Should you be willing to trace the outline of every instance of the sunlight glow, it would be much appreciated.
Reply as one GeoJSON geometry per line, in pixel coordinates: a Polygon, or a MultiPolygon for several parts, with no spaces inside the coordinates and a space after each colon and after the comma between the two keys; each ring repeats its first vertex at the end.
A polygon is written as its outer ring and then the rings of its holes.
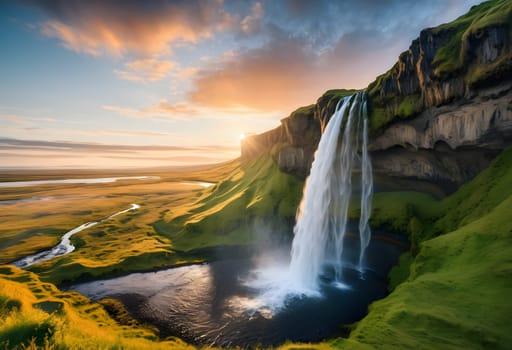
{"type": "Polygon", "coordinates": [[[245,137],[246,137],[244,133],[241,133],[239,137],[241,141],[245,139],[245,137]]]}

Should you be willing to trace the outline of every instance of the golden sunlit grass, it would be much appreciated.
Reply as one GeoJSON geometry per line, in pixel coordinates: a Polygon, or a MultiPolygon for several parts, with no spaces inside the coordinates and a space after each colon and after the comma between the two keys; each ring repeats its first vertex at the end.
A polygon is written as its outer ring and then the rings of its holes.
{"type": "Polygon", "coordinates": [[[159,341],[153,331],[140,326],[134,327],[118,324],[111,318],[100,304],[90,302],[86,297],[74,292],[62,292],[51,284],[41,282],[36,275],[27,271],[23,271],[12,266],[0,268],[0,349],[42,348],[53,349],[114,349],[195,349],[177,339],[170,339],[166,341],[159,341]]]}
{"type": "Polygon", "coordinates": [[[169,211],[154,226],[157,232],[162,235],[170,238],[175,249],[187,251],[218,246],[246,246],[252,244],[262,231],[273,232],[277,237],[279,232],[284,236],[291,234],[291,225],[295,217],[297,206],[302,192],[303,182],[295,177],[280,172],[269,154],[263,154],[257,159],[247,162],[240,163],[238,167],[231,170],[227,176],[215,186],[207,191],[203,192],[201,197],[191,205],[182,208],[178,211],[169,211]]]}
{"type": "MultiPolygon", "coordinates": [[[[77,249],[71,254],[31,267],[46,280],[57,282],[79,278],[141,270],[173,265],[186,262],[198,261],[197,257],[187,257],[174,253],[171,240],[156,234],[152,224],[171,211],[179,215],[197,200],[204,188],[190,183],[190,181],[217,181],[236,165],[227,163],[213,168],[149,174],[160,178],[145,180],[125,180],[112,183],[96,184],[52,185],[18,188],[5,188],[0,190],[0,200],[23,200],[1,205],[0,218],[0,248],[2,252],[0,263],[6,263],[51,247],[58,243],[62,234],[86,222],[100,220],[116,212],[129,208],[131,203],[138,203],[141,208],[123,214],[76,234],[70,239],[77,249]]],[[[111,174],[97,172],[96,177],[107,177],[111,174]]],[[[58,176],[51,173],[51,178],[58,176]]]]}
{"type": "MultiPolygon", "coordinates": [[[[241,233],[251,227],[237,221],[242,210],[246,216],[263,218],[267,215],[290,216],[297,203],[291,194],[301,188],[300,182],[277,171],[271,159],[263,157],[249,164],[230,163],[217,168],[190,175],[189,180],[217,179],[217,185],[203,191],[167,186],[172,177],[152,183],[130,183],[107,186],[117,204],[140,203],[141,208],[78,234],[74,242],[78,249],[71,254],[31,268],[41,276],[9,266],[0,266],[0,348],[21,348],[21,344],[52,348],[145,349],[162,348],[187,349],[191,347],[178,340],[159,341],[152,331],[136,323],[115,303],[104,301],[105,306],[113,309],[119,323],[115,322],[101,306],[76,293],[62,293],[52,284],[44,282],[120,273],[199,260],[203,257],[182,249],[197,247],[203,243],[212,244],[246,239],[241,233]],[[232,231],[218,232],[217,228],[242,225],[232,231]],[[222,171],[226,175],[222,181],[218,181],[222,171]]],[[[447,343],[452,348],[509,348],[510,334],[507,321],[511,307],[505,302],[511,290],[510,234],[512,230],[509,218],[512,150],[508,150],[496,159],[488,169],[453,195],[440,202],[422,193],[378,193],[373,200],[372,224],[408,233],[417,246],[415,255],[407,254],[391,275],[392,294],[370,306],[368,315],[354,326],[348,338],[329,339],[319,344],[283,344],[280,349],[383,349],[406,348],[431,349],[447,343]]]]}

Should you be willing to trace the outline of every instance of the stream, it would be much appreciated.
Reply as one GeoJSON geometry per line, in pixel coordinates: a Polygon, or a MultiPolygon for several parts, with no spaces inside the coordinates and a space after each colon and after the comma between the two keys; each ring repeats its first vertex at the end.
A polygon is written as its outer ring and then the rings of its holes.
{"type": "Polygon", "coordinates": [[[101,220],[97,221],[87,222],[65,233],[61,239],[60,243],[50,249],[31,255],[25,257],[12,263],[14,265],[21,268],[25,268],[34,264],[40,263],[61,256],[68,254],[75,250],[75,247],[71,244],[70,239],[74,234],[108,220],[122,214],[139,208],[139,204],[132,204],[130,208],[117,212],[101,220]]]}

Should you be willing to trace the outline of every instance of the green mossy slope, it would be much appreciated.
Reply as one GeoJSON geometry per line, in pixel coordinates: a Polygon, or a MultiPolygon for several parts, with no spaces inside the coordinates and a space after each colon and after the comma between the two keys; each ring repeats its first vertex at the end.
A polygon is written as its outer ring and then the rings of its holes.
{"type": "Polygon", "coordinates": [[[388,297],[372,304],[369,313],[355,328],[348,339],[337,339],[329,344],[343,349],[509,349],[512,345],[512,330],[510,325],[512,285],[512,186],[512,148],[501,154],[484,172],[453,195],[437,204],[433,199],[419,200],[418,194],[404,193],[381,194],[374,201],[373,221],[392,222],[394,216],[397,220],[397,228],[411,233],[411,219],[415,219],[424,236],[420,238],[417,255],[406,254],[401,260],[401,265],[394,269],[390,277],[393,291],[388,297]]]}
{"type": "Polygon", "coordinates": [[[182,215],[173,217],[168,220],[164,217],[153,226],[159,234],[169,237],[176,250],[187,251],[194,249],[226,245],[247,245],[254,243],[260,227],[273,231],[289,228],[293,222],[302,191],[303,182],[292,176],[280,172],[270,156],[267,152],[255,160],[242,163],[224,180],[217,184],[182,215]]]}
{"type": "Polygon", "coordinates": [[[85,297],[75,292],[61,292],[53,284],[41,282],[37,275],[11,266],[1,266],[0,271],[0,349],[43,349],[47,350],[60,349],[176,349],[191,350],[195,348],[177,339],[171,338],[165,341],[159,341],[156,335],[152,330],[142,327],[125,315],[125,325],[118,324],[111,318],[100,304],[91,302],[85,297]]]}
{"type": "Polygon", "coordinates": [[[409,50],[402,53],[395,65],[368,85],[370,116],[370,131],[374,134],[378,134],[390,123],[414,117],[427,108],[452,102],[468,96],[467,91],[476,91],[482,87],[493,86],[510,79],[512,75],[512,50],[510,45],[512,36],[512,2],[508,0],[490,0],[474,6],[465,14],[451,22],[422,31],[419,38],[413,41],[409,50]]]}

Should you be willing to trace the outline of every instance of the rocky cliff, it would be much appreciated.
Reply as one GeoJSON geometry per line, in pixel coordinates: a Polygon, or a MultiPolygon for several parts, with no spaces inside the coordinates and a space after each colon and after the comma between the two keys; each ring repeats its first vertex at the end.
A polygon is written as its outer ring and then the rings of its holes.
{"type": "MultiPolygon", "coordinates": [[[[448,193],[475,176],[503,149],[512,144],[512,2],[508,0],[488,1],[474,7],[465,15],[450,23],[433,28],[423,30],[407,51],[401,54],[396,64],[368,86],[371,136],[370,146],[374,171],[382,176],[424,180],[440,184],[448,193]]],[[[354,90],[330,90],[320,97],[316,104],[299,109],[281,121],[281,126],[269,132],[248,138],[242,145],[242,158],[247,159],[270,149],[275,161],[281,170],[303,178],[307,176],[321,134],[341,97],[354,93],[354,90]]]]}
{"type": "Polygon", "coordinates": [[[471,100],[477,96],[482,88],[492,87],[512,78],[512,3],[508,0],[486,2],[474,7],[466,14],[452,22],[437,27],[423,30],[407,51],[400,55],[397,63],[387,72],[379,77],[368,86],[371,103],[371,124],[373,132],[379,132],[387,125],[401,119],[415,117],[419,112],[432,107],[443,105],[459,100],[471,100]]]}
{"type": "Polygon", "coordinates": [[[279,169],[285,172],[304,179],[309,173],[310,167],[323,130],[330,117],[334,111],[337,103],[341,97],[353,94],[356,90],[329,90],[318,99],[317,103],[309,106],[302,107],[291,113],[289,117],[282,119],[279,127],[261,134],[248,136],[242,142],[242,147],[241,154],[242,160],[250,160],[265,152],[271,152],[273,158],[278,165],[279,169]]]}

